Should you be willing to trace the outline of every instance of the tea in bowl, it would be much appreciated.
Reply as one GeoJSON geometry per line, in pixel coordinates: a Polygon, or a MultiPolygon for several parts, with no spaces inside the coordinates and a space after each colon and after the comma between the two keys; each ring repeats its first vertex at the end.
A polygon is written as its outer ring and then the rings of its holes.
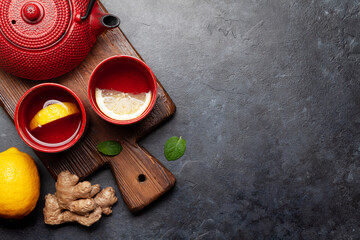
{"type": "Polygon", "coordinates": [[[88,92],[91,105],[98,115],[110,123],[121,125],[131,124],[139,121],[146,117],[150,112],[155,104],[157,93],[157,81],[151,69],[142,61],[134,57],[128,56],[113,56],[100,63],[95,69],[90,78],[88,92]]]}
{"type": "Polygon", "coordinates": [[[60,152],[66,150],[79,141],[85,130],[86,122],[86,114],[84,106],[76,94],[71,90],[63,85],[52,83],[44,83],[36,86],[30,89],[22,96],[17,105],[15,113],[15,125],[20,136],[29,146],[38,151],[50,153],[60,152]]]}

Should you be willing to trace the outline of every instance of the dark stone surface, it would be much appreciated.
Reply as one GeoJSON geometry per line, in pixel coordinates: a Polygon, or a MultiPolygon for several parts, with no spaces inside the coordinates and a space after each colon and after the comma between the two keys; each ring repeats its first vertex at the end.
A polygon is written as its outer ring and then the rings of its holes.
{"type": "MultiPolygon", "coordinates": [[[[54,182],[41,163],[37,161],[42,180],[41,197],[35,211],[22,221],[0,221],[0,239],[238,239],[359,239],[360,169],[360,67],[360,2],[352,1],[238,0],[140,0],[136,1],[108,0],[103,2],[108,9],[122,18],[122,29],[156,74],[177,105],[177,112],[174,118],[145,139],[140,143],[176,175],[177,181],[174,190],[140,214],[134,215],[129,212],[121,199],[113,209],[113,214],[90,228],[69,224],[57,227],[45,226],[42,211],[45,193],[54,192],[54,182]],[[166,139],[174,135],[183,136],[189,143],[184,157],[174,162],[167,162],[163,155],[163,146],[166,139]]],[[[0,150],[15,146],[29,153],[34,153],[19,139],[14,126],[1,111],[0,150]]],[[[88,179],[98,184],[117,187],[109,169],[104,168],[88,179]]]]}

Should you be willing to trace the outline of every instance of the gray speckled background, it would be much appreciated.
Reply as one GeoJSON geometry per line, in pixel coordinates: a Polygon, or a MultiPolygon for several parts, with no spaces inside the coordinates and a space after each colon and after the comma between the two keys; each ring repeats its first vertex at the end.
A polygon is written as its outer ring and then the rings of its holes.
{"type": "MultiPolygon", "coordinates": [[[[249,239],[359,239],[360,169],[360,0],[317,0],[309,1],[281,0],[136,0],[102,0],[109,11],[120,16],[122,30],[155,73],[177,105],[175,117],[140,143],[176,175],[177,181],[174,190],[138,215],[130,214],[122,200],[113,208],[113,214],[90,228],[71,224],[55,227],[44,226],[42,213],[44,195],[55,190],[53,180],[38,159],[37,161],[42,181],[41,198],[35,211],[21,221],[0,221],[0,239],[249,239]],[[179,161],[167,162],[163,155],[163,144],[172,135],[182,135],[188,143],[185,155],[179,161]]],[[[33,151],[21,141],[8,117],[0,111],[0,151],[15,146],[33,155],[33,151]]],[[[109,169],[104,168],[88,179],[98,184],[117,187],[109,169]]]]}

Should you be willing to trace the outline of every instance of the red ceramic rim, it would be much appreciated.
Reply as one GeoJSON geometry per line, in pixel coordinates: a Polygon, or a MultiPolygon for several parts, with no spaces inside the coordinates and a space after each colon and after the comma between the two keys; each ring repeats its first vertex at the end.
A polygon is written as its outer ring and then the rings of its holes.
{"type": "Polygon", "coordinates": [[[141,120],[147,116],[150,113],[154,106],[156,101],[157,95],[157,81],[155,76],[149,66],[139,59],[138,58],[126,55],[116,55],[118,56],[113,56],[104,60],[100,63],[97,66],[92,73],[92,74],[89,81],[88,90],[88,95],[90,102],[91,105],[94,110],[100,117],[109,122],[114,124],[121,125],[126,125],[135,123],[141,120]],[[96,103],[96,101],[93,97],[93,93],[94,89],[91,87],[94,80],[94,76],[96,71],[105,64],[109,61],[116,58],[120,58],[125,59],[134,60],[141,65],[150,73],[153,83],[154,86],[152,90],[151,100],[148,107],[146,109],[141,115],[136,118],[128,120],[116,120],[105,115],[98,107],[96,103]]]}
{"type": "Polygon", "coordinates": [[[85,130],[86,124],[86,113],[85,108],[79,97],[70,89],[62,85],[54,83],[44,83],[35,86],[25,92],[23,96],[20,99],[16,107],[15,114],[15,125],[18,132],[20,136],[25,142],[27,144],[34,149],[38,151],[49,153],[54,153],[61,152],[68,149],[74,145],[76,143],[77,143],[82,136],[85,130]],[[58,147],[48,147],[36,145],[25,136],[21,127],[20,128],[19,119],[19,110],[23,101],[29,94],[30,93],[36,89],[43,87],[47,87],[45,86],[51,86],[60,88],[66,91],[72,95],[76,100],[80,108],[82,116],[82,122],[81,127],[76,137],[66,144],[58,147]]]}

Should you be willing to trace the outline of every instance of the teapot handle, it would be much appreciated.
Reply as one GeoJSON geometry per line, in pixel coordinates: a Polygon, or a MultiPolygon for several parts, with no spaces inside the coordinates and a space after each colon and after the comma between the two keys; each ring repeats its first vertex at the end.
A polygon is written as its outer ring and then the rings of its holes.
{"type": "Polygon", "coordinates": [[[90,0],[87,8],[86,11],[85,15],[81,17],[81,20],[85,20],[89,17],[94,5],[96,1],[97,0],[90,0]]]}

